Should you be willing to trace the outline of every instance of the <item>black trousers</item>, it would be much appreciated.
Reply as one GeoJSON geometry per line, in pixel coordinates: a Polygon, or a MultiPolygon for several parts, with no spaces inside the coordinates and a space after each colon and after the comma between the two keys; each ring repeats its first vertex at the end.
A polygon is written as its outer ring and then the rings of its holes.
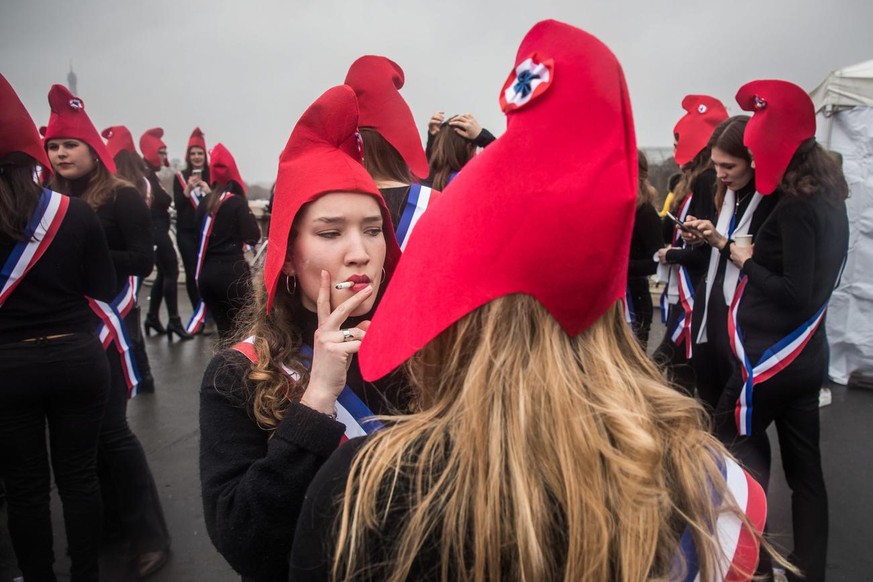
{"type": "Polygon", "coordinates": [[[128,425],[126,415],[128,392],[123,373],[120,356],[113,344],[104,352],[109,364],[111,383],[105,414],[99,437],[98,456],[98,469],[105,508],[107,527],[129,541],[134,554],[169,548],[170,540],[156,486],[141,444],[128,425]]]}
{"type": "Polygon", "coordinates": [[[771,463],[771,449],[766,430],[775,421],[786,480],[792,493],[792,510],[794,549],[788,559],[803,571],[806,582],[816,582],[825,580],[828,534],[828,499],[821,463],[818,395],[826,359],[826,348],[819,342],[811,342],[794,362],[771,379],[757,385],[753,390],[751,436],[739,437],[734,417],[734,407],[743,384],[739,368],[731,378],[716,408],[716,429],[720,438],[767,491],[769,483],[771,463]]]}
{"type": "Polygon", "coordinates": [[[8,509],[8,527],[20,569],[27,582],[55,581],[52,527],[50,513],[50,474],[45,431],[48,423],[51,464],[62,503],[67,541],[71,562],[71,581],[98,581],[98,556],[103,519],[103,509],[97,473],[96,454],[101,423],[109,389],[109,364],[95,334],[72,334],[58,339],[14,343],[0,346],[0,377],[4,386],[0,390],[0,479],[6,482],[8,509]]]}
{"type": "Polygon", "coordinates": [[[636,336],[645,351],[646,349],[653,316],[653,305],[649,289],[649,281],[647,277],[629,277],[627,285],[630,296],[631,305],[629,306],[632,311],[634,320],[633,327],[636,336]]]}
{"type": "Polygon", "coordinates": [[[225,258],[220,257],[211,259],[208,254],[200,273],[199,286],[201,296],[210,314],[214,318],[220,339],[224,339],[229,336],[233,329],[236,315],[250,295],[252,286],[250,268],[244,259],[225,258]]]}
{"type": "Polygon", "coordinates": [[[199,291],[195,276],[196,270],[197,255],[199,242],[199,232],[190,230],[177,230],[176,240],[179,252],[182,259],[185,272],[185,280],[186,290],[193,308],[200,300],[199,291]]]}
{"type": "Polygon", "coordinates": [[[680,304],[669,304],[666,332],[662,341],[653,354],[653,359],[660,369],[686,394],[690,396],[694,396],[696,380],[691,361],[686,356],[686,348],[684,344],[677,346],[670,337],[670,333],[676,326],[680,317],[685,312],[680,304]]]}
{"type": "Polygon", "coordinates": [[[155,244],[155,263],[157,272],[151,292],[149,303],[149,314],[158,316],[162,300],[166,301],[168,316],[172,318],[179,316],[178,309],[177,286],[178,274],[178,261],[175,250],[169,235],[169,221],[162,219],[152,219],[152,233],[155,244]]]}

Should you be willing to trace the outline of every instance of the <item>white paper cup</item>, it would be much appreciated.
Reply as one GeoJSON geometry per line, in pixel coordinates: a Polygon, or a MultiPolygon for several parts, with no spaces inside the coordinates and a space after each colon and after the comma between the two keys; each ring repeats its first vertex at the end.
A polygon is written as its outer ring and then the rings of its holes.
{"type": "Polygon", "coordinates": [[[735,235],[734,242],[738,248],[750,248],[752,245],[753,235],[743,234],[745,235],[735,235]]]}

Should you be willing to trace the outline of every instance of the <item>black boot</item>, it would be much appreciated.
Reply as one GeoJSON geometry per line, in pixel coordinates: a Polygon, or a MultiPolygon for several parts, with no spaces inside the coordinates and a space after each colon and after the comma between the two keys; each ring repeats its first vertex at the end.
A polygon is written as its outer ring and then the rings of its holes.
{"type": "Polygon", "coordinates": [[[151,336],[151,331],[154,330],[159,335],[167,333],[167,331],[160,321],[159,316],[150,312],[146,316],[143,326],[147,336],[151,336]]]}
{"type": "Polygon", "coordinates": [[[166,330],[168,336],[168,340],[171,341],[174,333],[182,340],[188,340],[193,339],[193,335],[189,334],[182,323],[180,318],[178,316],[169,318],[166,330]]]}

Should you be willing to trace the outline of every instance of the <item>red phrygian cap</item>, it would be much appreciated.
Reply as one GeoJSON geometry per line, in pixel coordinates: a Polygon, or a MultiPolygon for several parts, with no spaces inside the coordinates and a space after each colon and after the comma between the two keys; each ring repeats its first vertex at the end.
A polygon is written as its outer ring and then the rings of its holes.
{"type": "Polygon", "coordinates": [[[199,127],[195,127],[190,136],[186,149],[186,160],[192,147],[199,147],[206,152],[206,144],[204,134],[199,127]]]}
{"type": "Polygon", "coordinates": [[[85,111],[84,101],[76,97],[63,85],[56,84],[51,87],[48,97],[51,112],[44,137],[46,146],[49,140],[60,138],[72,138],[86,143],[97,155],[101,162],[112,174],[117,173],[113,158],[89,117],[85,111]]]}
{"type": "Polygon", "coordinates": [[[0,159],[13,152],[21,152],[33,158],[35,162],[44,167],[50,169],[51,167],[46,155],[42,140],[32,119],[11,85],[4,76],[0,73],[0,159]]]}
{"type": "Polygon", "coordinates": [[[114,159],[118,153],[124,150],[137,154],[137,151],[130,131],[126,126],[121,125],[108,127],[100,133],[106,140],[106,144],[110,154],[114,159]]]}
{"type": "Polygon", "coordinates": [[[318,98],[303,114],[295,126],[281,155],[275,190],[264,271],[265,284],[268,292],[267,311],[272,307],[278,280],[285,262],[289,237],[294,219],[303,205],[331,192],[355,192],[374,197],[379,204],[383,219],[383,231],[387,247],[385,262],[386,283],[390,278],[400,257],[400,249],[397,243],[389,212],[381,195],[372,178],[363,167],[358,121],[358,106],[354,91],[349,87],[344,85],[331,88],[318,98]]]}
{"type": "Polygon", "coordinates": [[[780,80],[756,80],[742,86],[735,97],[742,110],[754,112],[744,131],[744,143],[751,151],[755,164],[755,182],[757,191],[763,195],[771,194],[777,187],[798,147],[805,141],[815,135],[816,125],[814,104],[807,93],[795,84],[780,80]]]}
{"type": "Polygon", "coordinates": [[[399,65],[383,56],[366,55],[357,59],[350,67],[344,83],[353,89],[357,97],[359,109],[359,127],[374,129],[395,148],[415,175],[422,179],[428,176],[429,168],[419,133],[411,110],[399,92],[405,81],[403,70],[399,65]]]}
{"type": "Polygon", "coordinates": [[[553,20],[536,24],[521,43],[513,69],[499,96],[507,118],[507,131],[467,165],[443,193],[441,199],[423,214],[408,242],[404,256],[374,316],[358,356],[365,379],[377,379],[392,371],[459,319],[496,298],[518,293],[531,295],[544,305],[569,336],[577,336],[625,295],[630,241],[636,203],[637,155],[631,107],[623,72],[615,56],[602,42],[580,29],[553,20]]]}
{"type": "Polygon", "coordinates": [[[227,148],[222,144],[218,142],[209,153],[209,172],[210,178],[214,184],[222,184],[226,185],[232,182],[237,183],[246,193],[246,186],[237,167],[235,160],[227,148]]]}
{"type": "Polygon", "coordinates": [[[147,130],[140,138],[140,149],[145,160],[154,168],[159,168],[162,166],[169,166],[169,162],[166,158],[162,161],[158,153],[158,149],[167,147],[165,143],[162,139],[164,132],[162,128],[156,127],[147,130]]]}
{"type": "Polygon", "coordinates": [[[676,124],[673,131],[678,142],[674,154],[675,161],[681,167],[693,160],[698,153],[705,148],[716,127],[729,117],[723,104],[716,98],[705,95],[687,95],[682,102],[682,107],[687,112],[676,124]]]}

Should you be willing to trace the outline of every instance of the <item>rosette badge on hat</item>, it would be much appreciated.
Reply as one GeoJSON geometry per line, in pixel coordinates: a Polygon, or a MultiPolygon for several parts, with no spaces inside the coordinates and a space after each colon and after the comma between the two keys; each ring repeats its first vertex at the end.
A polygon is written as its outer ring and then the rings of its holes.
{"type": "Polygon", "coordinates": [[[687,95],[682,102],[682,106],[686,113],[677,123],[673,130],[677,143],[674,155],[675,161],[680,167],[692,161],[707,145],[716,127],[729,117],[724,105],[716,98],[706,95],[687,95]]]}
{"type": "Polygon", "coordinates": [[[96,154],[103,165],[112,173],[117,172],[112,156],[86,112],[84,101],[72,94],[65,86],[56,84],[51,87],[48,97],[51,112],[44,136],[46,144],[51,139],[66,138],[75,139],[86,143],[96,154]]]}
{"type": "Polygon", "coordinates": [[[546,20],[534,26],[522,42],[499,99],[507,116],[507,131],[467,165],[443,193],[442,199],[422,216],[410,238],[400,264],[374,316],[359,355],[362,374],[371,381],[392,371],[459,319],[492,300],[513,293],[529,294],[542,303],[569,336],[579,335],[625,294],[631,229],[636,205],[637,157],[631,109],[623,72],[613,53],[597,39],[574,26],[546,20]]]}

